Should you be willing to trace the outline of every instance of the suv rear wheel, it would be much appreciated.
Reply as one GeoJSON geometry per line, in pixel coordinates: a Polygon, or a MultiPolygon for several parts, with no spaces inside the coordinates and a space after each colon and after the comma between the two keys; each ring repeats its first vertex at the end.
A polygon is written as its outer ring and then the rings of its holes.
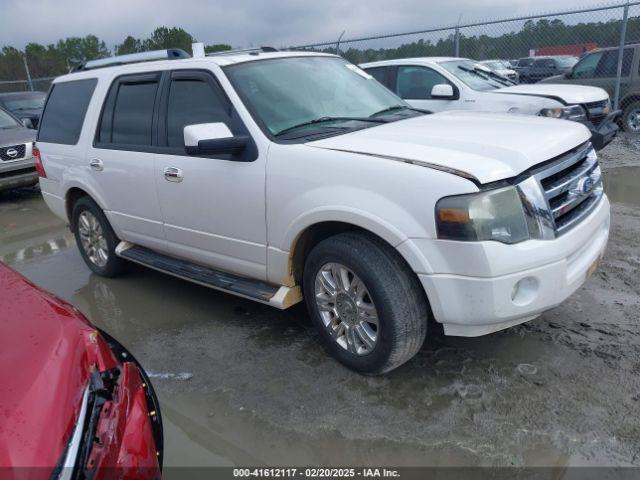
{"type": "Polygon", "coordinates": [[[418,280],[396,251],[382,241],[370,235],[355,233],[344,233],[329,238],[316,245],[306,259],[303,277],[303,288],[307,307],[313,322],[320,334],[321,341],[330,354],[350,368],[364,374],[380,374],[396,368],[410,359],[418,352],[425,338],[429,313],[426,299],[418,280]]]}
{"type": "Polygon", "coordinates": [[[108,277],[118,276],[124,270],[125,264],[124,260],[116,256],[115,249],[119,242],[105,215],[97,204],[88,197],[82,197],[74,204],[72,216],[72,227],[79,250],[87,266],[95,273],[101,276],[108,277]]]}

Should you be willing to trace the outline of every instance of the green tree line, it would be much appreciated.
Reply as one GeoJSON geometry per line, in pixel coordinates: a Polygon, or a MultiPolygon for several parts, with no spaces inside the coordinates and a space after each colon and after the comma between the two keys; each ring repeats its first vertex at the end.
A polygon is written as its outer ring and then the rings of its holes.
{"type": "MultiPolygon", "coordinates": [[[[464,29],[461,29],[459,44],[460,56],[479,60],[500,58],[505,59],[521,58],[529,55],[530,50],[550,46],[595,43],[599,48],[618,45],[620,38],[621,20],[614,20],[567,25],[562,20],[542,18],[536,21],[530,20],[524,23],[520,30],[490,35],[485,34],[465,35],[464,29]]],[[[340,45],[340,54],[356,64],[365,62],[388,59],[428,56],[453,56],[455,51],[455,41],[454,32],[435,41],[423,38],[391,48],[367,48],[365,43],[374,41],[346,42],[340,45]]],[[[632,41],[640,42],[640,17],[631,17],[628,22],[626,38],[628,43],[632,41]]],[[[489,34],[492,29],[506,29],[499,24],[476,28],[484,28],[489,34]]],[[[335,47],[325,47],[322,51],[335,53],[335,47]]]]}
{"type": "MultiPolygon", "coordinates": [[[[27,61],[32,78],[51,77],[67,73],[71,68],[89,60],[107,57],[111,55],[120,55],[158,49],[173,48],[180,48],[191,53],[191,44],[196,41],[194,37],[182,28],[170,27],[158,27],[148,38],[136,38],[132,36],[128,36],[111,51],[104,42],[94,35],[88,35],[84,37],[71,37],[60,40],[56,43],[45,45],[34,43],[27,44],[23,50],[10,46],[4,46],[0,51],[0,80],[22,80],[27,79],[23,59],[27,61]]],[[[205,52],[229,50],[232,46],[225,44],[205,45],[205,52]]]]}

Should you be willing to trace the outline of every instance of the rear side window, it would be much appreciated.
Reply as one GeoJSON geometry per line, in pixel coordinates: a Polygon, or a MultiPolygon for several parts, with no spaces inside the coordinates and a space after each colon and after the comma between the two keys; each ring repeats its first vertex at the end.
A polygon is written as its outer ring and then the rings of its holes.
{"type": "Polygon", "coordinates": [[[54,84],[47,100],[40,124],[37,141],[43,142],[73,145],[77,144],[92,95],[97,84],[97,79],[84,79],[75,81],[63,82],[54,84]]]}
{"type": "Polygon", "coordinates": [[[127,146],[151,146],[153,142],[154,124],[154,109],[159,86],[160,73],[147,74],[119,77],[111,87],[103,108],[96,140],[100,144],[109,144],[127,146]]]}
{"type": "Polygon", "coordinates": [[[367,73],[368,73],[373,76],[376,80],[386,86],[387,86],[387,78],[386,80],[387,74],[387,67],[375,67],[373,68],[369,68],[365,69],[367,73]]]}

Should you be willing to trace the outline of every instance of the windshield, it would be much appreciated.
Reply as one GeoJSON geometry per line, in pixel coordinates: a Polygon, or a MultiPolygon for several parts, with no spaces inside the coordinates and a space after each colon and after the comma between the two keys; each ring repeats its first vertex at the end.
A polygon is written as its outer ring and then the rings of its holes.
{"type": "Polygon", "coordinates": [[[456,60],[452,61],[441,62],[440,65],[472,89],[480,91],[487,91],[514,85],[514,83],[505,78],[486,70],[488,68],[468,60],[456,60]]]}
{"type": "Polygon", "coordinates": [[[570,68],[574,66],[577,62],[577,58],[573,57],[560,57],[555,59],[558,65],[562,68],[570,68]]]}
{"type": "Polygon", "coordinates": [[[357,119],[360,123],[373,126],[377,124],[375,114],[409,108],[407,104],[368,74],[344,59],[333,57],[310,56],[281,58],[247,62],[226,67],[225,71],[230,80],[249,108],[272,134],[276,135],[297,127],[313,129],[328,127],[326,121],[333,119],[341,122],[357,119]]]}
{"type": "Polygon", "coordinates": [[[482,62],[482,64],[494,70],[497,70],[507,69],[511,68],[502,62],[498,61],[485,61],[487,62],[482,62]]]}
{"type": "Polygon", "coordinates": [[[41,96],[35,95],[26,97],[8,98],[4,100],[4,104],[8,110],[13,111],[25,110],[32,109],[43,109],[46,96],[47,95],[43,94],[41,96]]]}
{"type": "Polygon", "coordinates": [[[6,129],[9,128],[14,128],[20,126],[20,124],[10,115],[1,109],[0,110],[0,128],[6,129]]]}

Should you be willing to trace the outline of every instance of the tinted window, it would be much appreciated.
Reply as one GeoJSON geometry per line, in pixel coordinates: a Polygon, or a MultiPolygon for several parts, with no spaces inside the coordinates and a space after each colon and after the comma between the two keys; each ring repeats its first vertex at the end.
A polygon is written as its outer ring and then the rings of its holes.
{"type": "Polygon", "coordinates": [[[595,70],[599,62],[602,57],[604,52],[597,52],[588,55],[584,57],[580,61],[574,68],[572,74],[573,78],[593,78],[594,76],[595,70]]]}
{"type": "Polygon", "coordinates": [[[158,84],[157,82],[146,82],[144,83],[121,83],[118,90],[113,113],[112,142],[116,144],[139,145],[151,145],[153,110],[158,84]]]}
{"type": "Polygon", "coordinates": [[[445,77],[430,68],[413,66],[402,66],[398,68],[396,87],[396,92],[401,98],[408,99],[431,99],[431,93],[433,86],[440,84],[449,84],[445,77]]]}
{"type": "Polygon", "coordinates": [[[42,117],[38,134],[38,141],[73,145],[78,142],[87,109],[98,79],[86,79],[54,84],[48,98],[42,117]]]}
{"type": "Polygon", "coordinates": [[[533,63],[533,59],[529,58],[523,58],[518,61],[518,66],[520,67],[524,67],[529,66],[533,63]]]}
{"type": "Polygon", "coordinates": [[[376,80],[386,86],[386,77],[387,67],[377,67],[375,68],[370,68],[366,69],[366,72],[373,76],[376,80]]]}
{"type": "MultiPolygon", "coordinates": [[[[617,73],[618,50],[610,50],[592,53],[582,58],[576,65],[573,70],[573,78],[588,78],[611,77],[616,77],[617,73]]],[[[627,76],[629,75],[633,58],[633,49],[626,48],[623,53],[622,70],[622,75],[627,76]]]]}
{"type": "Polygon", "coordinates": [[[552,68],[556,65],[555,64],[553,59],[536,59],[532,65],[536,68],[552,68]]]}
{"type": "Polygon", "coordinates": [[[184,146],[183,128],[187,125],[220,122],[228,123],[227,102],[222,102],[222,95],[218,87],[205,81],[193,79],[174,79],[171,83],[168,100],[167,117],[168,146],[184,146]]]}
{"type": "MultiPolygon", "coordinates": [[[[595,70],[594,77],[617,77],[617,72],[618,58],[619,54],[618,50],[610,50],[604,52],[595,70]]],[[[622,76],[628,76],[630,72],[631,63],[633,56],[633,49],[625,49],[623,53],[622,66],[622,76]]]]}

